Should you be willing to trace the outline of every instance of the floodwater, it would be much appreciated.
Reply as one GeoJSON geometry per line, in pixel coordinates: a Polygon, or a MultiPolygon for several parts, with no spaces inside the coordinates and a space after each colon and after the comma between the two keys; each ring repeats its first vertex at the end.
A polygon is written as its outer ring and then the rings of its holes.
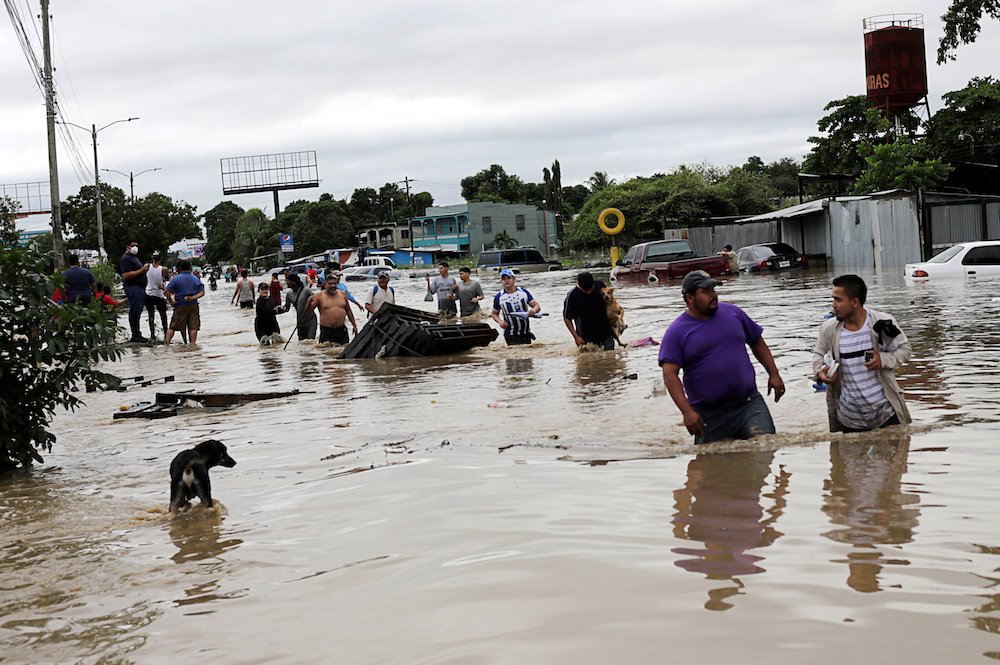
{"type": "MultiPolygon", "coordinates": [[[[912,427],[848,436],[827,433],[824,400],[808,379],[811,347],[828,303],[831,272],[734,277],[719,294],[762,323],[789,392],[772,410],[779,434],[754,441],[694,448],[669,397],[655,393],[656,347],[578,354],[558,313],[574,277],[569,271],[522,278],[550,316],[533,322],[537,344],[509,350],[500,343],[454,358],[338,361],[335,349],[304,342],[259,349],[252,336],[252,314],[229,306],[231,284],[205,298],[200,345],[131,349],[111,369],[120,376],[177,377],[167,388],[249,392],[300,388],[301,395],[222,410],[193,409],[163,420],[112,420],[119,405],[151,400],[162,385],[86,396],[86,408],[56,417],[57,446],[36,470],[0,479],[0,663],[349,663],[512,663],[813,662],[971,663],[1000,658],[1000,457],[997,446],[1000,416],[1000,289],[995,281],[906,284],[896,275],[868,275],[871,306],[895,314],[914,345],[914,359],[899,372],[915,421],[912,427]],[[168,516],[168,464],[176,452],[209,437],[226,442],[238,466],[212,469],[213,492],[221,508],[168,516]]],[[[683,306],[677,285],[619,287],[630,340],[659,336],[683,306]]],[[[422,278],[396,283],[399,303],[425,308],[422,278]]]]}

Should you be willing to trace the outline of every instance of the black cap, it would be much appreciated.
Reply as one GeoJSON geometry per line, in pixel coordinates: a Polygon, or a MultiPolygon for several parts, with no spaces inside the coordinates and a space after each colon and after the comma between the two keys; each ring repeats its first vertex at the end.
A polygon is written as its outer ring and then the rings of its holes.
{"type": "Polygon", "coordinates": [[[696,270],[690,272],[683,278],[682,285],[682,293],[686,294],[694,291],[700,288],[711,288],[723,283],[713,278],[705,270],[696,270]]]}
{"type": "Polygon", "coordinates": [[[160,257],[161,255],[161,253],[158,249],[151,254],[152,257],[160,257]]]}

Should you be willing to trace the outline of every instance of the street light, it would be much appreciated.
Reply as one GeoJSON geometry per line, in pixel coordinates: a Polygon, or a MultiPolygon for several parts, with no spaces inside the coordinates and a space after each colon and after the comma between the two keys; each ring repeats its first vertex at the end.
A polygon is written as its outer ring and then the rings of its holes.
{"type": "Polygon", "coordinates": [[[124,119],[119,119],[97,129],[94,123],[89,130],[85,127],[66,121],[61,121],[61,124],[72,126],[85,131],[89,131],[91,135],[93,144],[96,199],[97,235],[99,256],[103,257],[107,256],[104,246],[103,224],[101,198],[97,148],[97,134],[107,128],[113,125],[124,122],[129,122],[140,119],[138,117],[131,117],[124,119]]]}
{"type": "Polygon", "coordinates": [[[129,178],[130,186],[130,200],[134,203],[134,179],[143,174],[149,172],[162,170],[160,166],[155,168],[147,169],[136,173],[130,172],[127,174],[123,172],[113,169],[102,168],[103,171],[117,173],[125,177],[129,178]]]}

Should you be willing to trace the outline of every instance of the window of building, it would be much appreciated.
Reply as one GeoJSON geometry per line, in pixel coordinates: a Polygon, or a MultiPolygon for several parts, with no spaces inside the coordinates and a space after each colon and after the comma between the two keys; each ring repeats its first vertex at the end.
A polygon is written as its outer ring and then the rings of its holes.
{"type": "Polygon", "coordinates": [[[525,215],[515,215],[516,230],[521,231],[525,231],[525,215]]]}
{"type": "Polygon", "coordinates": [[[402,229],[400,232],[400,237],[403,239],[408,239],[409,237],[409,230],[407,229],[402,229]]]}
{"type": "Polygon", "coordinates": [[[492,233],[492,220],[490,216],[483,216],[482,219],[482,230],[484,234],[492,233]]]}

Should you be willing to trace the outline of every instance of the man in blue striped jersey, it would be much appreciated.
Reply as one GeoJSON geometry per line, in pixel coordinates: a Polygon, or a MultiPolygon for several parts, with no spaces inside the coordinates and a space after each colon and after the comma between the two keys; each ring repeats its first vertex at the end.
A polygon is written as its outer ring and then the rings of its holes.
{"type": "Polygon", "coordinates": [[[528,290],[516,286],[516,279],[512,270],[508,268],[500,272],[502,290],[495,296],[493,301],[492,318],[497,322],[504,333],[504,339],[508,345],[530,344],[535,337],[530,331],[530,318],[540,312],[540,306],[528,290]]]}
{"type": "Polygon", "coordinates": [[[859,432],[912,422],[893,370],[909,360],[912,350],[910,344],[891,316],[865,307],[867,287],[862,278],[856,275],[843,275],[833,279],[832,306],[834,316],[822,324],[813,354],[813,370],[817,380],[829,384],[827,402],[830,431],[859,432]]]}

